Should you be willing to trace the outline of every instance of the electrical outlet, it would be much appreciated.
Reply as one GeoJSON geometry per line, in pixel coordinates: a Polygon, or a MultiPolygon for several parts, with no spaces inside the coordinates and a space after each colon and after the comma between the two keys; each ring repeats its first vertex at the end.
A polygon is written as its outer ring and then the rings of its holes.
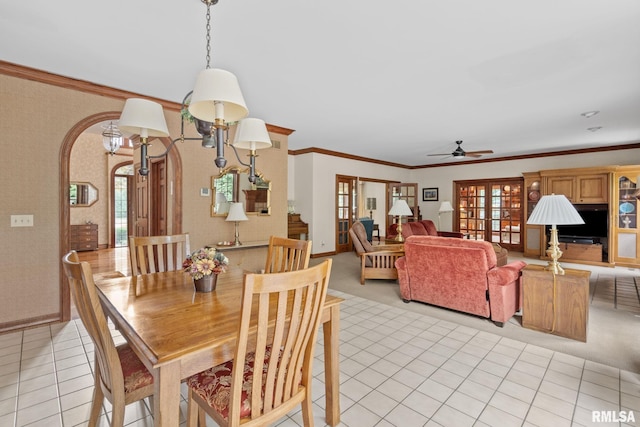
{"type": "Polygon", "coordinates": [[[34,223],[33,215],[11,215],[11,227],[33,227],[34,223]]]}

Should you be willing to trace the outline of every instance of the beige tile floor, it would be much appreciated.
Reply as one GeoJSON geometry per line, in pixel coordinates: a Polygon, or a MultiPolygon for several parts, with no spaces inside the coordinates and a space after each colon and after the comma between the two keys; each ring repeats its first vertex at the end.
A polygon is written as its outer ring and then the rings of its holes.
{"type": "MultiPolygon", "coordinates": [[[[343,298],[340,354],[342,426],[354,427],[471,426],[599,426],[640,425],[640,375],[438,319],[330,290],[343,298]],[[636,422],[592,422],[593,411],[614,411],[607,414],[621,417],[619,411],[633,411],[636,422]]],[[[93,348],[80,321],[71,322],[0,335],[0,426],[86,426],[92,394],[93,348]]],[[[314,367],[314,414],[317,425],[324,426],[324,398],[322,344],[320,340],[314,367]]],[[[126,426],[152,426],[152,420],[147,402],[129,405],[126,411],[126,426]]],[[[302,424],[299,411],[295,411],[278,425],[295,427],[302,424]]],[[[108,425],[110,407],[106,403],[101,425],[108,425]]],[[[123,339],[114,333],[118,342],[123,339]]]]}

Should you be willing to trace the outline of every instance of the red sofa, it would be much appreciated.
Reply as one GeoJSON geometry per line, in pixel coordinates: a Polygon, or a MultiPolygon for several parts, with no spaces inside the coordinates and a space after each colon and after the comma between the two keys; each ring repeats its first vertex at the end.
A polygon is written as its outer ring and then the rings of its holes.
{"type": "MultiPolygon", "coordinates": [[[[459,232],[438,231],[431,220],[422,220],[413,222],[403,223],[402,228],[402,234],[404,239],[413,235],[428,235],[446,237],[451,237],[462,238],[463,234],[459,232]]],[[[392,224],[389,228],[386,238],[389,239],[393,239],[397,234],[397,224],[392,224]]]]}
{"type": "Polygon", "coordinates": [[[401,297],[404,302],[419,301],[488,318],[501,327],[520,309],[521,301],[521,271],[527,264],[522,261],[514,261],[500,267],[496,265],[496,254],[490,242],[432,236],[409,236],[404,243],[405,256],[396,260],[401,297]]]}

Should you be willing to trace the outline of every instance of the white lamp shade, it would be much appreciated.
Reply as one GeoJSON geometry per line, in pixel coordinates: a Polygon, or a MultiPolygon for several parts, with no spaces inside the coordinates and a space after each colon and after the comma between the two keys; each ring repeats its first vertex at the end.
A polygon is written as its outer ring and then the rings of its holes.
{"type": "Polygon", "coordinates": [[[191,115],[198,119],[214,123],[216,118],[223,119],[226,123],[237,121],[245,117],[249,113],[241,91],[236,76],[227,71],[219,69],[205,69],[199,73],[191,98],[188,109],[191,115]]]}
{"type": "Polygon", "coordinates": [[[413,214],[406,201],[401,199],[395,201],[393,205],[388,214],[394,216],[409,216],[413,215],[413,214]]]}
{"type": "Polygon", "coordinates": [[[130,134],[137,134],[143,137],[165,137],[169,135],[168,129],[162,107],[160,104],[149,100],[136,98],[129,98],[126,101],[119,120],[119,129],[130,134]]]}
{"type": "Polygon", "coordinates": [[[239,121],[237,126],[232,145],[237,148],[253,150],[268,148],[272,146],[271,140],[264,121],[256,118],[244,118],[239,121]]]}
{"type": "Polygon", "coordinates": [[[449,201],[443,201],[440,206],[439,209],[439,213],[452,212],[454,211],[454,209],[449,201]]]}
{"type": "Polygon", "coordinates": [[[584,224],[584,220],[580,216],[576,209],[564,195],[557,195],[556,194],[541,196],[526,224],[537,225],[561,225],[584,224]]]}
{"type": "Polygon", "coordinates": [[[229,212],[226,218],[226,221],[244,221],[248,220],[248,219],[244,211],[243,204],[240,202],[233,202],[229,204],[229,212]]]}

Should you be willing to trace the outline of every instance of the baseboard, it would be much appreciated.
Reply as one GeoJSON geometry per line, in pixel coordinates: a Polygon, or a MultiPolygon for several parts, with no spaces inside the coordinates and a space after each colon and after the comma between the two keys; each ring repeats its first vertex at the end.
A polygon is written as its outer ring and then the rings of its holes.
{"type": "Polygon", "coordinates": [[[34,317],[17,321],[0,323],[0,334],[14,331],[19,330],[32,328],[44,325],[45,324],[56,323],[61,321],[61,313],[54,313],[47,315],[34,317]]]}
{"type": "Polygon", "coordinates": [[[336,252],[334,251],[330,251],[332,252],[319,253],[313,254],[312,253],[310,257],[313,258],[317,258],[329,256],[336,255],[336,252]]]}

